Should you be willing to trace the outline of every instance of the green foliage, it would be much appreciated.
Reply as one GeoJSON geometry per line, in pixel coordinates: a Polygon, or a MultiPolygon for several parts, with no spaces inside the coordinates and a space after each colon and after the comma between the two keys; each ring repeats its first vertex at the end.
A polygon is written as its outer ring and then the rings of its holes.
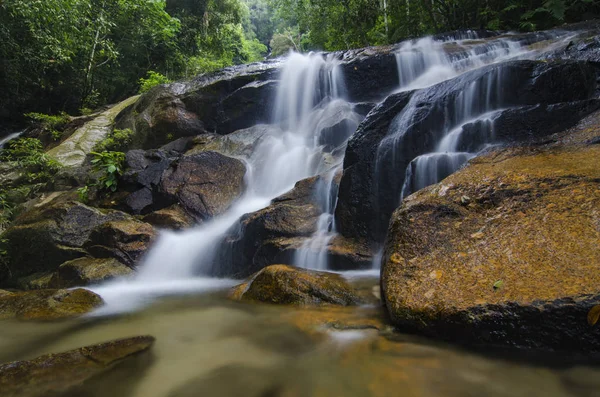
{"type": "Polygon", "coordinates": [[[83,203],[87,203],[89,200],[90,187],[89,185],[85,185],[85,186],[78,188],[77,191],[78,196],[79,200],[83,203]]]}
{"type": "Polygon", "coordinates": [[[28,183],[43,183],[52,180],[54,175],[61,167],[60,163],[44,153],[42,144],[38,139],[30,138],[21,138],[15,140],[9,141],[6,145],[0,152],[0,161],[12,161],[18,163],[19,166],[26,171],[25,176],[28,183]]]}
{"type": "MultiPolygon", "coordinates": [[[[95,157],[91,161],[94,171],[101,173],[95,186],[101,191],[114,192],[118,189],[118,179],[121,175],[125,161],[125,154],[122,152],[94,152],[90,153],[95,157]]],[[[79,192],[80,196],[84,193],[81,189],[79,192]]],[[[84,192],[87,196],[87,191],[84,192]]]]}
{"type": "Polygon", "coordinates": [[[94,152],[100,152],[115,151],[120,152],[128,150],[133,140],[134,132],[130,129],[114,129],[109,135],[109,136],[97,144],[94,148],[94,152]]]}
{"type": "Polygon", "coordinates": [[[71,118],[67,113],[62,112],[57,115],[50,115],[39,113],[32,112],[25,114],[25,117],[34,122],[38,123],[51,130],[62,129],[70,122],[71,118]]]}
{"type": "Polygon", "coordinates": [[[167,84],[171,81],[165,76],[157,72],[153,71],[148,71],[146,78],[141,78],[139,81],[140,86],[139,93],[143,93],[147,92],[154,87],[163,84],[167,84]]]}

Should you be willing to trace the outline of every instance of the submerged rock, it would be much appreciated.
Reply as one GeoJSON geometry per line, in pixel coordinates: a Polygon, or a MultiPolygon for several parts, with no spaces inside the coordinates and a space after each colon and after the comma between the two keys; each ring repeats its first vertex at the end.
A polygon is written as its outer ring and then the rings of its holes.
{"type": "Polygon", "coordinates": [[[600,135],[597,119],[594,126],[584,121],[580,131],[572,131],[549,147],[517,148],[496,151],[475,160],[467,167],[438,184],[409,196],[393,215],[384,254],[381,280],[385,303],[394,324],[400,328],[469,344],[500,344],[513,346],[586,352],[600,351],[600,328],[588,320],[589,311],[600,303],[600,220],[598,210],[600,206],[600,147],[584,143],[564,146],[564,140],[588,138],[590,128],[600,135]]]}
{"type": "Polygon", "coordinates": [[[138,336],[85,347],[62,353],[44,355],[29,361],[22,361],[0,364],[0,388],[3,397],[42,397],[59,394],[82,385],[86,381],[110,369],[117,364],[125,360],[148,350],[153,344],[155,340],[152,336],[138,336]]]}
{"type": "Polygon", "coordinates": [[[21,320],[54,320],[75,317],[91,311],[104,303],[101,297],[90,291],[83,289],[77,289],[73,290],[41,290],[15,293],[6,295],[0,295],[0,319],[9,319],[13,318],[21,320]]]}
{"type": "Polygon", "coordinates": [[[272,265],[261,270],[244,283],[234,288],[230,294],[230,298],[235,300],[260,302],[278,304],[301,305],[301,306],[312,305],[330,304],[347,306],[366,303],[367,299],[352,288],[341,276],[332,273],[312,271],[285,265],[272,265]]]}

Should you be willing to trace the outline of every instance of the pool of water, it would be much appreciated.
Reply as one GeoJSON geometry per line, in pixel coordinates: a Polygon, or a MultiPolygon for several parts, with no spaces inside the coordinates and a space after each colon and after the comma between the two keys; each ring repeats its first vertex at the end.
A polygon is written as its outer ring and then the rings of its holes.
{"type": "MultiPolygon", "coordinates": [[[[5,322],[0,325],[0,361],[22,360],[124,337],[149,334],[157,338],[151,351],[121,364],[113,370],[90,382],[71,396],[177,397],[200,396],[475,396],[600,396],[600,367],[563,361],[559,355],[547,360],[527,361],[527,354],[519,354],[519,361],[492,350],[475,353],[440,343],[395,332],[386,322],[384,312],[381,307],[354,307],[296,308],[228,301],[224,290],[205,294],[174,298],[163,298],[135,312],[116,316],[82,318],[75,321],[52,323],[27,323],[5,322]]],[[[359,279],[360,288],[373,288],[377,280],[359,279]]]]}

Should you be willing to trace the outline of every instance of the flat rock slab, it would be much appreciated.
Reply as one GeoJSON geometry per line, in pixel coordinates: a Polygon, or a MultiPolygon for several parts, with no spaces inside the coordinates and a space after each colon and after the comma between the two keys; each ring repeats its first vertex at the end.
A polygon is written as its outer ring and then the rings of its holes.
{"type": "Polygon", "coordinates": [[[430,335],[467,343],[498,344],[589,352],[600,351],[600,327],[591,325],[587,318],[591,309],[600,303],[600,145],[579,144],[500,150],[474,160],[469,166],[440,183],[411,195],[394,214],[391,222],[384,256],[381,282],[388,310],[395,325],[430,335]]]}
{"type": "Polygon", "coordinates": [[[115,106],[104,112],[91,121],[87,123],[80,128],[70,137],[59,145],[48,152],[49,155],[57,160],[65,167],[73,168],[82,166],[84,164],[86,157],[93,149],[95,145],[107,137],[112,130],[116,118],[119,113],[137,101],[140,96],[133,96],[121,102],[115,106]]]}
{"type": "Polygon", "coordinates": [[[87,380],[107,370],[126,359],[150,349],[155,340],[153,336],[141,336],[113,341],[72,350],[64,353],[44,355],[32,360],[0,364],[0,389],[2,397],[41,397],[63,392],[80,385],[87,380]]]}

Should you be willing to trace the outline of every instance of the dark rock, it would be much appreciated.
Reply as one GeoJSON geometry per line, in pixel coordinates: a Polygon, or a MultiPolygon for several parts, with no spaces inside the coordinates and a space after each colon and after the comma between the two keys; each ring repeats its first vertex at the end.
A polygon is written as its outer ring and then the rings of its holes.
{"type": "MultiPolygon", "coordinates": [[[[45,290],[21,292],[0,296],[0,319],[8,319],[15,318],[21,320],[54,320],[74,317],[88,312],[102,305],[103,301],[99,296],[90,291],[82,289],[68,290],[45,290]]],[[[0,379],[2,373],[0,368],[0,379]]]]}
{"type": "Polygon", "coordinates": [[[366,49],[352,60],[341,65],[346,82],[348,92],[349,100],[354,102],[379,100],[390,93],[399,86],[399,77],[395,54],[392,48],[383,47],[379,49],[366,49]],[[374,55],[371,51],[378,51],[374,55]]]}
{"type": "Polygon", "coordinates": [[[111,258],[95,259],[97,258],[81,258],[63,263],[53,275],[49,285],[53,288],[71,288],[81,286],[86,286],[96,284],[115,278],[130,275],[133,271],[127,266],[115,259],[111,258]]]}
{"type": "Polygon", "coordinates": [[[71,389],[78,387],[86,381],[110,369],[117,364],[148,350],[153,344],[155,340],[152,336],[138,336],[85,347],[62,353],[44,355],[32,360],[7,363],[0,365],[0,388],[4,397],[43,397],[53,395],[59,395],[71,389]]]}
{"type": "Polygon", "coordinates": [[[234,288],[230,294],[230,298],[235,300],[259,302],[277,304],[298,305],[302,306],[328,304],[348,306],[367,302],[366,298],[361,296],[339,275],[331,273],[312,271],[284,265],[273,265],[263,269],[244,283],[234,288]]]}
{"type": "Polygon", "coordinates": [[[156,227],[177,230],[186,229],[194,225],[194,219],[184,210],[178,204],[150,213],[143,218],[143,221],[151,224],[156,227]]]}
{"type": "Polygon", "coordinates": [[[374,178],[376,170],[376,163],[377,149],[381,141],[388,133],[391,123],[396,115],[400,113],[408,103],[413,93],[412,91],[391,95],[369,113],[348,142],[344,163],[344,172],[340,183],[338,199],[336,210],[336,225],[340,233],[347,236],[356,236],[360,238],[367,238],[370,234],[381,222],[378,218],[377,214],[375,197],[368,192],[375,192],[374,178]]]}
{"type": "Polygon", "coordinates": [[[114,221],[104,223],[96,227],[91,233],[85,244],[86,251],[97,258],[114,258],[130,267],[134,268],[141,257],[148,249],[156,237],[156,232],[152,226],[146,223],[131,219],[126,220],[114,221]]]}
{"type": "Polygon", "coordinates": [[[163,174],[158,192],[172,203],[178,203],[199,221],[207,220],[224,212],[242,194],[244,187],[245,165],[239,160],[224,156],[215,152],[204,152],[183,157],[163,174]]]}
{"type": "Polygon", "coordinates": [[[273,200],[270,206],[256,212],[243,216],[238,226],[229,232],[222,250],[223,256],[213,271],[218,275],[245,277],[269,265],[276,263],[291,263],[294,249],[301,245],[301,241],[296,237],[309,237],[316,231],[318,219],[323,210],[316,200],[315,190],[323,177],[319,176],[299,181],[291,191],[273,200]]]}
{"type": "Polygon", "coordinates": [[[594,96],[596,85],[596,71],[590,64],[582,62],[557,62],[515,61],[490,66],[465,73],[458,77],[414,93],[406,105],[397,97],[386,106],[399,108],[385,111],[385,103],[372,111],[349,142],[345,161],[336,217],[338,227],[342,234],[349,237],[381,241],[385,235],[387,222],[400,200],[406,169],[412,160],[421,155],[434,151],[448,126],[458,126],[463,120],[456,119],[466,92],[472,92],[475,98],[488,98],[474,103],[473,114],[480,114],[497,109],[528,107],[524,109],[510,109],[495,129],[500,139],[489,142],[515,141],[543,136],[574,124],[581,117],[597,108],[597,102],[588,100],[594,96]],[[498,95],[485,96],[484,90],[489,89],[498,95]],[[530,117],[541,122],[537,124],[525,120],[530,117]],[[507,130],[511,126],[519,126],[514,130],[507,130]],[[548,130],[554,123],[559,127],[548,130]]]}
{"type": "MultiPolygon", "coordinates": [[[[101,211],[73,200],[68,194],[63,194],[39,205],[20,215],[9,229],[4,233],[3,238],[7,239],[7,265],[10,270],[10,277],[13,281],[19,278],[40,272],[55,271],[62,263],[87,255],[83,247],[93,229],[100,225],[108,222],[128,219],[129,215],[116,211],[101,211]]],[[[8,283],[9,279],[2,279],[0,283],[8,283]]]]}

